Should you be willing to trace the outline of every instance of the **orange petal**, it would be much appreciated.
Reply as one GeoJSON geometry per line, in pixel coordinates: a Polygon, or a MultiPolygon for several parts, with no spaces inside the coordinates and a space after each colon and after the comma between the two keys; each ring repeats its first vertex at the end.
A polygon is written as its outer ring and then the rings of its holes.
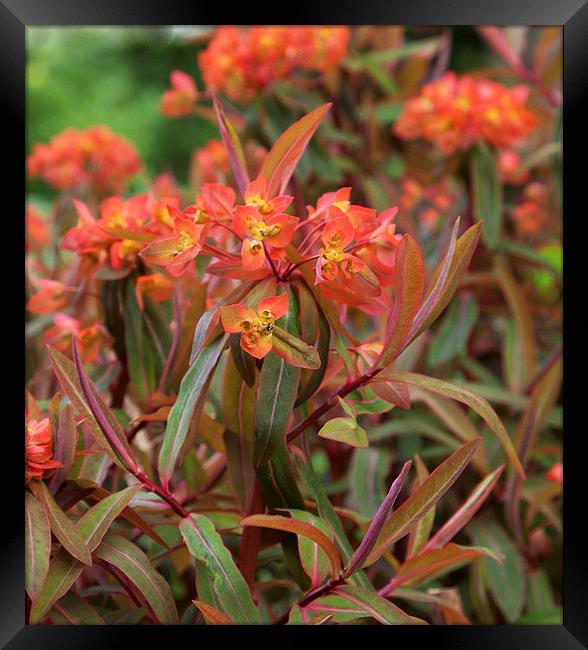
{"type": "Polygon", "coordinates": [[[283,214],[279,214],[268,217],[266,221],[268,225],[280,224],[280,230],[277,234],[266,237],[269,244],[270,243],[272,247],[278,248],[282,248],[288,245],[290,242],[294,233],[296,226],[299,221],[298,217],[283,214]]]}
{"type": "Polygon", "coordinates": [[[257,318],[256,310],[239,304],[233,304],[225,307],[220,307],[220,314],[223,327],[226,332],[235,333],[243,331],[243,321],[251,321],[257,318]]]}
{"type": "Polygon", "coordinates": [[[242,261],[244,269],[253,270],[259,269],[263,266],[265,259],[265,252],[262,243],[256,240],[250,239],[246,239],[243,243],[241,253],[242,261]]]}
{"type": "Polygon", "coordinates": [[[273,343],[271,334],[267,334],[261,335],[256,332],[251,332],[249,333],[244,333],[241,337],[240,344],[242,349],[244,350],[252,356],[260,359],[267,355],[272,348],[273,343]]]}
{"type": "Polygon", "coordinates": [[[260,313],[265,310],[271,311],[275,321],[283,316],[288,310],[288,295],[286,292],[278,296],[271,296],[264,299],[258,304],[258,312],[260,313]]]}

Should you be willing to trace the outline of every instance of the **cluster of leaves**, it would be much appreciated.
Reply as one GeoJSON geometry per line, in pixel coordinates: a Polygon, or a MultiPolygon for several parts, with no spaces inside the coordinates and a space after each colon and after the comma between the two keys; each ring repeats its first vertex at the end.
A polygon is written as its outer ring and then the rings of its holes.
{"type": "MultiPolygon", "coordinates": [[[[475,86],[493,131],[477,122],[476,134],[450,153],[392,126],[431,92],[424,80],[447,79],[451,31],[406,42],[403,28],[355,28],[345,59],[337,37],[337,58],[327,72],[296,62],[306,73],[286,79],[271,69],[292,37],[281,27],[266,61],[263,92],[232,106],[209,90],[198,92],[185,73],[176,72],[161,105],[167,115],[208,111],[218,124],[224,155],[213,145],[196,158],[196,196],[186,194],[169,175],[156,178],[145,195],[106,197],[90,182],[59,193],[49,222],[31,207],[27,216],[31,319],[26,424],[26,586],[29,623],[308,624],[546,623],[559,621],[561,540],[560,275],[557,262],[560,106],[553,61],[560,51],[555,29],[528,35],[492,27],[479,32],[507,67],[474,71],[477,78],[502,76],[528,85],[516,95],[532,133],[514,128],[520,113],[508,114],[508,149],[496,150],[496,109],[507,109],[514,95],[491,84],[475,86]],[[543,209],[541,228],[522,229],[515,210],[530,200],[543,209]],[[59,249],[48,246],[47,228],[59,239],[59,249]]],[[[438,131],[457,127],[463,98],[458,94],[427,117],[438,131]]],[[[274,28],[259,28],[260,48],[274,28]]]]}

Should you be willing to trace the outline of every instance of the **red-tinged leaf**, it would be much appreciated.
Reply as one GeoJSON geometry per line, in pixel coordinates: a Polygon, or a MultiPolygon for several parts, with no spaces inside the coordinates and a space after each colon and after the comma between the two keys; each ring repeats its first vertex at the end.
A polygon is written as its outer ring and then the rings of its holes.
{"type": "Polygon", "coordinates": [[[376,562],[391,544],[409,533],[456,481],[467,466],[481,439],[478,439],[467,443],[458,449],[433,471],[430,475],[420,486],[389,518],[384,525],[372,550],[363,565],[368,566],[376,562]]]}
{"type": "Polygon", "coordinates": [[[356,586],[346,585],[337,586],[328,596],[317,599],[304,609],[312,611],[318,611],[333,614],[333,623],[344,623],[357,618],[370,617],[384,625],[404,625],[427,624],[423,620],[410,616],[395,605],[373,592],[356,586]]]}
{"type": "Polygon", "coordinates": [[[389,403],[404,409],[410,409],[411,405],[410,394],[406,384],[380,380],[380,376],[376,375],[373,380],[368,383],[373,392],[380,398],[389,403]]]}
{"type": "MultiPolygon", "coordinates": [[[[405,561],[418,554],[426,543],[428,539],[434,523],[436,508],[432,507],[427,513],[419,522],[415,528],[409,534],[406,550],[405,561]]],[[[413,491],[417,489],[428,478],[429,474],[428,470],[418,454],[415,457],[415,466],[417,471],[417,475],[413,487],[413,491]]]]}
{"type": "Polygon", "coordinates": [[[273,351],[288,362],[288,363],[297,367],[316,370],[320,368],[321,362],[319,355],[316,349],[275,324],[273,331],[273,351]]]}
{"type": "MultiPolygon", "coordinates": [[[[65,549],[61,549],[51,563],[41,590],[33,603],[31,610],[31,622],[39,622],[49,610],[55,602],[65,594],[74,583],[82,571],[84,565],[69,554],[65,549]]],[[[90,551],[94,551],[114,521],[126,507],[132,497],[141,489],[141,485],[135,485],[106,497],[82,516],[78,522],[77,527],[84,542],[90,551]]]]}
{"type": "Polygon", "coordinates": [[[211,580],[211,586],[226,615],[237,624],[251,624],[260,623],[259,615],[255,607],[248,587],[242,575],[237,568],[233,559],[211,521],[204,515],[192,514],[187,518],[182,520],[179,527],[183,538],[191,554],[195,559],[204,564],[211,580]]]}
{"type": "Polygon", "coordinates": [[[514,50],[506,37],[503,28],[491,26],[477,26],[476,29],[498,56],[499,56],[515,71],[520,72],[524,67],[519,55],[514,50]]]}
{"type": "Polygon", "coordinates": [[[220,134],[231,165],[234,177],[240,192],[243,194],[250,182],[245,158],[239,137],[234,127],[225,114],[221,102],[214,96],[213,101],[215,114],[220,134]]]}
{"type": "Polygon", "coordinates": [[[158,462],[158,472],[163,485],[167,490],[176,464],[180,461],[189,441],[188,435],[193,417],[197,417],[204,404],[211,378],[226,344],[228,340],[228,334],[222,334],[212,343],[201,350],[182,380],[178,397],[169,414],[163,442],[160,451],[158,462]]]}
{"type": "Polygon", "coordinates": [[[56,430],[55,443],[54,459],[62,463],[62,467],[58,469],[51,479],[49,485],[54,493],[67,477],[74,463],[75,458],[75,454],[78,438],[78,433],[73,410],[71,404],[65,404],[59,410],[58,425],[56,430]]]}
{"type": "MultiPolygon", "coordinates": [[[[468,267],[478,243],[483,222],[479,222],[468,228],[455,244],[455,252],[452,258],[446,280],[436,300],[425,318],[416,331],[411,332],[411,340],[415,339],[423,332],[438,318],[450,301],[459,285],[460,281],[468,267]]],[[[426,302],[429,296],[437,286],[437,280],[444,271],[444,262],[448,259],[447,255],[433,273],[425,297],[426,302]]]]}
{"type": "Polygon", "coordinates": [[[42,586],[49,569],[51,546],[51,531],[48,516],[44,507],[31,493],[25,492],[25,589],[32,601],[34,601],[42,586]]]}
{"type": "Polygon", "coordinates": [[[271,269],[266,265],[258,269],[244,269],[241,260],[239,259],[234,261],[230,260],[221,260],[212,264],[207,267],[206,272],[219,277],[230,279],[249,280],[259,280],[264,278],[271,274],[271,269]]]}
{"type": "Polygon", "coordinates": [[[58,601],[54,605],[48,616],[54,624],[61,625],[105,625],[105,621],[96,610],[88,601],[81,597],[76,593],[71,591],[66,594],[58,601]]]}
{"type": "Polygon", "coordinates": [[[447,252],[439,269],[439,273],[418,310],[410,327],[409,338],[413,337],[425,320],[441,297],[444,287],[447,281],[452,262],[455,254],[457,234],[460,221],[459,216],[455,222],[453,227],[449,245],[447,252]]]}
{"type": "Polygon", "coordinates": [[[381,374],[390,380],[403,382],[421,387],[463,403],[476,412],[496,435],[518,474],[524,479],[525,475],[524,470],[508,433],[495,412],[486,399],[461,386],[457,386],[439,379],[414,373],[398,373],[388,370],[381,374]]]}
{"type": "Polygon", "coordinates": [[[318,544],[328,557],[330,562],[333,577],[338,577],[341,570],[341,558],[337,549],[331,540],[321,531],[313,525],[303,521],[278,515],[253,515],[242,520],[240,525],[247,526],[256,526],[284,531],[305,537],[318,544]]]}
{"type": "Polygon", "coordinates": [[[344,573],[346,577],[350,576],[356,571],[362,568],[364,561],[368,556],[373,548],[381,532],[383,527],[390,515],[395,502],[413,461],[409,461],[404,464],[399,476],[393,482],[384,501],[376,513],[360,545],[353,554],[346,566],[344,573]]]}
{"type": "MultiPolygon", "coordinates": [[[[126,506],[120,513],[120,517],[124,518],[126,521],[146,534],[146,535],[165,548],[169,548],[167,543],[158,534],[149,523],[130,506],[126,506]]],[[[113,496],[109,491],[101,487],[96,487],[91,494],[85,497],[86,502],[96,504],[109,497],[113,496]]],[[[131,498],[140,490],[136,489],[134,492],[130,492],[131,498]]],[[[114,502],[113,506],[117,508],[120,504],[113,500],[114,502]]],[[[117,494],[122,495],[124,491],[117,494]]]]}
{"type": "Polygon", "coordinates": [[[392,598],[401,599],[413,602],[433,605],[442,611],[447,624],[462,625],[470,625],[471,621],[464,615],[460,596],[458,589],[430,589],[426,592],[403,587],[399,587],[391,596],[392,598]]]}
{"type": "Polygon", "coordinates": [[[495,251],[500,243],[503,227],[503,189],[499,177],[496,151],[481,141],[472,148],[470,154],[470,168],[471,190],[474,218],[478,221],[484,221],[484,227],[482,234],[487,248],[491,251],[495,251]]]}
{"type": "Polygon", "coordinates": [[[422,251],[414,238],[410,235],[404,235],[396,254],[395,278],[394,283],[394,305],[389,317],[386,329],[386,336],[382,352],[377,363],[379,367],[388,366],[404,348],[409,340],[410,329],[414,319],[417,314],[422,301],[425,281],[424,261],[422,251]]]}
{"type": "Polygon", "coordinates": [[[272,197],[278,194],[283,194],[298,162],[305,150],[310,140],[332,104],[327,103],[309,113],[289,127],[278,139],[272,147],[263,164],[259,175],[267,181],[269,196],[272,197]]]}
{"type": "Polygon", "coordinates": [[[55,348],[47,347],[48,353],[55,373],[61,387],[71,402],[76,416],[81,419],[90,430],[97,443],[105,450],[122,469],[136,467],[124,430],[117,419],[99,395],[95,387],[82,370],[85,381],[86,391],[82,385],[81,376],[72,362],[55,348]],[[98,421],[87,399],[90,394],[94,409],[99,415],[102,425],[98,421]],[[108,434],[103,433],[103,425],[108,434]]]}
{"type": "Polygon", "coordinates": [[[398,587],[404,584],[415,586],[431,580],[453,570],[460,568],[475,559],[489,554],[483,549],[465,547],[454,544],[449,544],[442,548],[425,551],[403,563],[398,569],[395,576],[389,584],[381,591],[382,595],[389,595],[398,587]]]}
{"type": "Polygon", "coordinates": [[[95,556],[118,569],[138,590],[143,596],[160,623],[166,625],[174,625],[179,623],[174,597],[166,580],[153,568],[149,559],[137,546],[125,538],[111,532],[106,535],[95,551],[95,556]]]}
{"type": "Polygon", "coordinates": [[[482,480],[476,487],[462,505],[440,529],[433,535],[424,548],[424,551],[443,547],[460,531],[475,514],[493,490],[505,466],[502,465],[482,480]]]}
{"type": "Polygon", "coordinates": [[[214,625],[230,625],[234,624],[232,620],[222,612],[211,605],[199,600],[192,600],[194,604],[203,615],[208,622],[214,625]]]}
{"type": "Polygon", "coordinates": [[[324,438],[346,444],[352,447],[363,448],[368,447],[368,438],[365,430],[359,426],[355,418],[347,417],[338,417],[330,420],[324,424],[318,432],[318,436],[324,438]]]}
{"type": "Polygon", "coordinates": [[[298,395],[294,406],[302,404],[311,398],[320,387],[324,378],[327,367],[329,356],[329,349],[331,337],[331,332],[329,324],[321,309],[319,312],[319,330],[318,341],[316,344],[317,350],[321,363],[320,368],[314,371],[303,369],[301,372],[301,377],[298,395]]]}
{"type": "MultiPolygon", "coordinates": [[[[329,557],[321,547],[314,541],[302,535],[297,535],[298,543],[298,549],[301,563],[306,573],[309,577],[311,581],[311,589],[319,586],[328,576],[331,570],[329,557]]],[[[290,509],[289,512],[293,518],[311,525],[323,533],[332,541],[334,536],[327,523],[317,516],[303,510],[290,509]]]]}
{"type": "Polygon", "coordinates": [[[35,497],[42,505],[47,515],[52,532],[69,554],[88,565],[92,565],[92,560],[89,549],[84,541],[76,524],[70,520],[64,512],[60,509],[44,482],[40,481],[30,481],[29,486],[35,497]]]}

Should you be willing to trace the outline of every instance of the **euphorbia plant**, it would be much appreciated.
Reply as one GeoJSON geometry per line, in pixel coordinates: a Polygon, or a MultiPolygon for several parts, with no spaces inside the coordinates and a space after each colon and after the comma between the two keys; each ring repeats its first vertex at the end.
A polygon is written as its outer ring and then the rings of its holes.
{"type": "MultiPolygon", "coordinates": [[[[69,617],[85,623],[130,619],[164,624],[205,620],[209,623],[340,623],[370,618],[384,624],[411,624],[427,622],[399,608],[392,599],[412,597],[410,589],[482,557],[503,561],[493,548],[465,546],[452,541],[491,493],[504,467],[489,462],[485,443],[497,439],[515,473],[524,478],[523,466],[501,421],[487,400],[465,387],[411,371],[405,360],[412,346],[449,304],[475,252],[483,222],[479,221],[461,233],[458,220],[436,270],[427,278],[423,253],[414,236],[395,232],[395,209],[380,212],[351,202],[352,188],[340,188],[323,196],[305,212],[292,214],[291,178],[303,152],[331,105],[320,106],[287,129],[268,152],[258,176],[251,181],[237,134],[219,103],[214,102],[220,129],[239,192],[219,183],[207,183],[189,207],[155,193],[103,201],[97,219],[91,207],[77,199],[78,224],[65,233],[63,248],[78,253],[74,274],[100,291],[105,337],[117,355],[111,374],[89,367],[99,352],[77,326],[65,331],[72,345],[47,344],[59,391],[43,413],[34,398],[28,398],[26,496],[27,518],[27,588],[30,622],[58,622],[69,617]],[[480,416],[494,437],[484,441],[464,428],[462,443],[430,472],[417,455],[413,464],[407,459],[373,516],[366,518],[333,504],[313,465],[313,453],[322,443],[372,452],[369,427],[357,419],[367,414],[409,409],[414,393],[438,396],[462,403],[480,416]],[[436,505],[471,463],[485,475],[462,506],[433,533],[436,505]],[[172,577],[191,577],[172,592],[172,577]],[[359,330],[348,314],[359,314],[365,324],[359,330]],[[272,586],[284,591],[280,596],[268,595],[272,586]],[[393,545],[407,538],[400,552],[393,545]]],[[[71,303],[62,285],[44,283],[29,305],[48,314],[71,303]]]]}

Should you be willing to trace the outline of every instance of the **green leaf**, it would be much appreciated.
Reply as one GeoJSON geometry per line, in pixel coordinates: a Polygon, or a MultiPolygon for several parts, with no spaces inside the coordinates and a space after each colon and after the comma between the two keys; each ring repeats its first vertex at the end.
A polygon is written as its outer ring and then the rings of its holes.
{"type": "Polygon", "coordinates": [[[242,349],[240,343],[241,336],[238,332],[237,334],[233,334],[229,337],[230,353],[234,364],[240,375],[248,386],[253,386],[255,381],[256,371],[255,358],[253,357],[242,349]]]}
{"type": "Polygon", "coordinates": [[[406,383],[421,387],[463,403],[476,412],[496,435],[498,439],[519,475],[524,478],[525,474],[510,437],[499,418],[486,399],[460,386],[456,386],[442,380],[414,373],[397,373],[393,371],[384,371],[382,378],[406,383]]]}
{"type": "Polygon", "coordinates": [[[202,349],[193,362],[182,380],[178,397],[169,414],[167,424],[158,462],[158,471],[163,485],[167,490],[174,469],[181,456],[187,441],[191,422],[193,417],[203,406],[211,378],[228,339],[228,334],[223,334],[210,344],[202,349]]]}
{"type": "MultiPolygon", "coordinates": [[[[49,610],[55,601],[62,597],[74,583],[85,566],[61,548],[51,563],[41,590],[33,604],[31,611],[31,622],[38,622],[49,610]]],[[[116,518],[128,504],[133,496],[141,489],[141,485],[135,485],[106,497],[82,516],[77,524],[82,538],[90,551],[94,551],[116,518]]]]}
{"type": "MultiPolygon", "coordinates": [[[[298,549],[302,566],[311,580],[311,588],[319,586],[328,576],[331,564],[329,556],[321,547],[318,543],[302,535],[298,535],[298,549]]],[[[333,541],[334,534],[329,525],[318,516],[302,510],[290,509],[289,511],[292,517],[296,519],[311,525],[316,529],[323,533],[329,540],[333,541]]],[[[334,548],[339,566],[341,562],[340,555],[335,545],[334,548]]]]}
{"type": "Polygon", "coordinates": [[[333,622],[342,623],[358,618],[369,617],[384,625],[403,625],[426,624],[423,620],[410,616],[388,600],[372,592],[356,586],[348,585],[342,585],[337,587],[327,596],[317,599],[305,609],[327,613],[333,613],[333,622]]]}
{"type": "MultiPolygon", "coordinates": [[[[286,429],[293,410],[298,390],[301,369],[292,365],[284,359],[272,353],[266,356],[261,373],[259,389],[256,407],[255,421],[254,460],[256,467],[264,465],[273,455],[278,446],[285,441],[286,429]]],[[[289,304],[289,311],[278,321],[286,330],[295,335],[299,334],[299,322],[298,301],[293,291],[289,288],[288,292],[289,304]]]]}
{"type": "Polygon", "coordinates": [[[49,616],[54,624],[61,625],[104,625],[105,621],[91,605],[83,598],[74,592],[69,592],[56,602],[49,614],[49,616]]]}
{"type": "Polygon", "coordinates": [[[135,292],[133,288],[134,280],[127,284],[124,311],[125,325],[124,329],[125,347],[127,355],[127,365],[130,378],[141,404],[145,404],[151,394],[157,388],[157,381],[155,371],[155,362],[152,348],[148,342],[143,321],[143,313],[138,304],[135,292]]]}
{"type": "Polygon", "coordinates": [[[363,448],[368,447],[368,439],[366,431],[360,427],[355,419],[350,417],[338,417],[330,420],[319,430],[318,435],[320,437],[341,442],[353,447],[363,448]]]}
{"type": "Polygon", "coordinates": [[[292,365],[302,368],[314,370],[321,368],[321,360],[317,351],[313,346],[309,345],[303,341],[275,324],[273,331],[273,351],[292,365]]]}
{"type": "Polygon", "coordinates": [[[476,545],[488,547],[504,555],[505,559],[504,563],[498,564],[490,558],[484,558],[481,562],[483,578],[493,596],[495,603],[510,623],[518,619],[524,606],[526,588],[525,565],[514,543],[499,524],[487,518],[482,520],[477,519],[470,522],[467,529],[471,535],[476,545]]]}
{"type": "Polygon", "coordinates": [[[375,515],[386,495],[385,480],[390,468],[391,456],[387,449],[382,448],[370,447],[366,449],[358,449],[353,452],[349,477],[350,487],[350,501],[354,508],[361,514],[371,518],[375,515]]]}
{"type": "MultiPolygon", "coordinates": [[[[419,522],[415,528],[410,532],[407,545],[406,560],[418,554],[427,542],[434,523],[436,509],[433,507],[428,512],[419,522]]],[[[415,457],[415,465],[417,472],[417,476],[413,490],[418,488],[429,477],[429,472],[418,454],[415,457]]]]}
{"type": "Polygon", "coordinates": [[[95,551],[95,556],[115,567],[127,577],[144,597],[161,624],[172,625],[179,623],[174,597],[166,580],[153,568],[149,559],[137,546],[121,536],[110,532],[104,538],[95,551]]]}
{"type": "Polygon", "coordinates": [[[234,177],[241,194],[243,194],[249,184],[249,178],[246,161],[241,143],[236,130],[225,114],[221,103],[215,96],[213,99],[214,109],[220,133],[230,162],[234,177]]]}
{"type": "Polygon", "coordinates": [[[368,566],[376,562],[390,545],[394,542],[408,534],[449,489],[465,469],[479,444],[480,438],[465,444],[457,450],[433,471],[430,475],[390,517],[382,529],[374,547],[363,565],[368,566]]]}
{"type": "Polygon", "coordinates": [[[25,496],[25,589],[32,601],[34,601],[42,586],[49,569],[51,546],[51,533],[48,516],[42,504],[30,493],[26,491],[25,496]]]}
{"type": "Polygon", "coordinates": [[[472,186],[473,208],[474,217],[478,221],[484,221],[483,237],[489,250],[494,251],[499,246],[502,234],[502,186],[499,180],[496,155],[492,149],[486,145],[481,143],[472,148],[470,162],[470,173],[472,186]]]}
{"type": "Polygon", "coordinates": [[[80,533],[76,524],[69,519],[65,513],[61,510],[43,481],[30,481],[29,486],[35,497],[42,505],[47,515],[51,530],[55,536],[61,543],[64,548],[73,556],[85,564],[91,565],[92,563],[90,552],[80,533]]]}
{"type": "Polygon", "coordinates": [[[244,578],[237,568],[232,557],[212,523],[205,515],[192,514],[187,518],[182,520],[179,527],[184,540],[192,556],[205,565],[212,580],[212,587],[222,606],[223,611],[234,623],[260,623],[259,616],[244,578]]]}
{"type": "Polygon", "coordinates": [[[473,293],[464,293],[451,303],[444,316],[428,349],[427,362],[434,367],[450,361],[458,355],[466,352],[466,346],[472,331],[478,320],[479,315],[477,302],[473,293]]]}
{"type": "MultiPolygon", "coordinates": [[[[347,563],[353,554],[353,549],[346,535],[340,520],[331,503],[319,478],[316,474],[310,460],[303,460],[297,453],[294,458],[298,471],[311,493],[315,501],[320,517],[327,522],[334,535],[334,540],[341,554],[342,559],[347,563]]],[[[372,585],[363,571],[357,571],[350,577],[350,581],[367,589],[373,589],[372,585]]]]}

